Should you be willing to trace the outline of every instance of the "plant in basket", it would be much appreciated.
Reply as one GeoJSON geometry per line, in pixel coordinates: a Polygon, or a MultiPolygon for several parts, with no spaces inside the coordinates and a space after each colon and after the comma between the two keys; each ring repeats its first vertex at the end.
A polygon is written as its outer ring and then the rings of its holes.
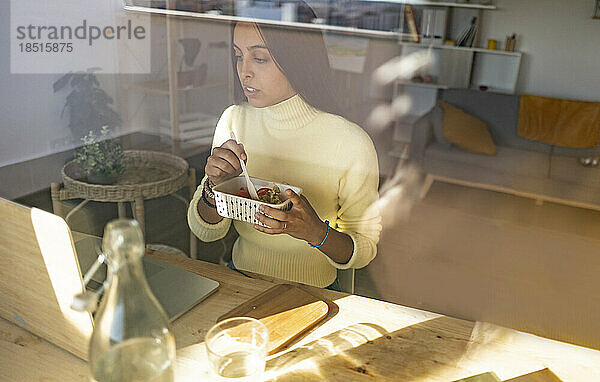
{"type": "Polygon", "coordinates": [[[103,126],[99,135],[95,134],[93,130],[81,139],[85,145],[75,150],[75,161],[81,165],[87,176],[88,182],[99,184],[111,184],[115,182],[117,177],[124,172],[124,157],[122,147],[117,139],[111,138],[108,126],[103,126]]]}

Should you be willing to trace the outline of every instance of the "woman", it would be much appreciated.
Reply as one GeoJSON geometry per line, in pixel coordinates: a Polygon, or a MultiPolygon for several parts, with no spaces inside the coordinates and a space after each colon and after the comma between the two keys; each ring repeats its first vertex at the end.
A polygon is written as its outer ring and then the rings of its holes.
{"type": "Polygon", "coordinates": [[[293,208],[286,213],[265,206],[256,217],[268,228],[234,220],[234,225],[239,234],[232,251],[232,267],[320,287],[336,287],[338,269],[365,267],[376,256],[376,246],[381,228],[379,215],[369,208],[378,198],[378,169],[376,152],[368,135],[358,126],[338,116],[324,111],[335,111],[327,85],[329,66],[321,34],[270,29],[251,23],[238,23],[233,30],[234,69],[237,73],[236,104],[225,110],[217,124],[211,156],[207,160],[204,177],[193,198],[188,214],[189,226],[202,241],[212,241],[224,238],[232,221],[218,215],[214,206],[212,187],[241,173],[240,159],[246,161],[250,176],[298,186],[304,190],[301,196],[288,189],[286,196],[293,201],[293,208]],[[241,143],[230,139],[232,129],[241,143]]]}

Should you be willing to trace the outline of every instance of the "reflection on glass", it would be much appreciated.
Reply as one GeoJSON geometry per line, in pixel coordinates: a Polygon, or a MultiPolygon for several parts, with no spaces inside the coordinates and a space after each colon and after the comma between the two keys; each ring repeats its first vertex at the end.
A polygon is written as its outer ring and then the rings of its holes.
{"type": "Polygon", "coordinates": [[[363,1],[323,1],[311,2],[310,7],[305,3],[297,1],[256,1],[248,0],[210,1],[176,0],[169,2],[165,0],[128,0],[128,5],[183,11],[252,18],[258,20],[269,20],[348,27],[372,30],[396,32],[401,28],[404,4],[393,4],[381,2],[363,1]]]}

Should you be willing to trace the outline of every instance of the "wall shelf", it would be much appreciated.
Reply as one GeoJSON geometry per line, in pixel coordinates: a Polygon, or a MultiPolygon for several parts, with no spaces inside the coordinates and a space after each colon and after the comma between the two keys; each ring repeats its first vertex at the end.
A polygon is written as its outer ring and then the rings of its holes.
{"type": "Polygon", "coordinates": [[[510,56],[521,57],[522,53],[520,52],[512,51],[494,50],[483,48],[463,48],[466,49],[470,49],[474,51],[475,52],[489,54],[499,55],[510,56]]]}
{"type": "MultiPolygon", "coordinates": [[[[477,89],[481,86],[486,86],[489,92],[508,94],[515,94],[522,56],[521,52],[498,50],[492,50],[479,46],[479,36],[477,32],[468,42],[474,46],[460,46],[439,44],[439,40],[456,40],[473,20],[477,20],[474,30],[481,30],[481,22],[484,10],[496,10],[496,6],[483,6],[475,4],[413,0],[407,0],[406,2],[422,8],[417,12],[424,12],[433,6],[445,6],[446,10],[444,23],[445,27],[443,35],[439,35],[438,45],[418,43],[399,39],[398,43],[401,47],[403,57],[424,50],[428,51],[432,61],[426,68],[415,74],[423,76],[430,75],[437,79],[440,89],[449,88],[458,88],[477,89]]],[[[420,84],[402,83],[406,85],[417,86],[420,84]]],[[[403,34],[398,37],[407,37],[403,34]]]]}
{"type": "Polygon", "coordinates": [[[298,22],[290,22],[274,20],[261,19],[224,15],[219,15],[195,12],[135,6],[127,5],[123,7],[126,11],[159,15],[173,16],[185,18],[200,19],[207,21],[228,23],[235,22],[256,22],[266,25],[283,26],[296,29],[317,30],[347,35],[361,36],[373,38],[398,39],[398,33],[388,31],[364,29],[359,28],[320,24],[313,24],[298,22]]]}
{"type": "Polygon", "coordinates": [[[486,90],[482,90],[480,89],[476,86],[473,86],[469,89],[473,90],[477,90],[475,91],[490,93],[503,94],[510,95],[514,94],[514,91],[508,89],[496,88],[491,87],[486,90]]]}
{"type": "Polygon", "coordinates": [[[474,47],[459,47],[452,45],[427,45],[408,42],[399,41],[399,45],[405,46],[424,49],[443,49],[475,52],[484,53],[497,55],[516,56],[520,56],[523,54],[520,52],[514,52],[499,50],[492,50],[484,48],[474,47]]]}
{"type": "Polygon", "coordinates": [[[437,1],[417,0],[359,0],[357,1],[374,2],[388,3],[395,4],[404,4],[422,6],[432,6],[464,8],[476,9],[489,10],[495,10],[498,8],[494,5],[487,5],[472,3],[465,3],[437,1]]]}
{"type": "MultiPolygon", "coordinates": [[[[312,30],[319,30],[343,34],[356,35],[375,38],[380,38],[393,39],[398,38],[399,33],[392,31],[359,28],[346,26],[341,26],[325,24],[316,24],[264,19],[258,19],[229,15],[189,11],[183,11],[174,9],[156,8],[146,6],[126,5],[123,8],[128,11],[154,14],[159,15],[165,15],[199,19],[216,22],[259,22],[266,25],[273,25],[312,30]]],[[[389,4],[392,5],[404,5],[409,4],[417,6],[425,6],[459,8],[477,10],[494,10],[498,8],[494,5],[486,5],[471,3],[462,3],[447,1],[407,0],[356,0],[357,2],[389,4]]]]}
{"type": "Polygon", "coordinates": [[[450,88],[447,85],[441,84],[432,83],[416,82],[408,80],[399,80],[397,81],[398,85],[411,86],[424,88],[437,89],[446,89],[450,88]]]}

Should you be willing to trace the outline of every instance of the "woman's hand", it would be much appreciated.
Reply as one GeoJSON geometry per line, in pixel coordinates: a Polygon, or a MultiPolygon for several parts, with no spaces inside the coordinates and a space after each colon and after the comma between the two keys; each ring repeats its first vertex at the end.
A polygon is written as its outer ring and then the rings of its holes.
{"type": "Polygon", "coordinates": [[[212,150],[212,154],[207,158],[207,162],[205,168],[205,173],[208,177],[211,186],[218,184],[241,174],[242,170],[241,171],[240,159],[246,161],[247,157],[243,145],[238,143],[235,140],[231,139],[222,144],[220,147],[216,147],[212,150]]]}
{"type": "Polygon", "coordinates": [[[258,209],[262,212],[256,214],[256,219],[269,227],[263,227],[258,225],[254,225],[255,229],[268,234],[280,234],[284,233],[296,238],[306,241],[313,245],[318,245],[323,239],[327,231],[327,226],[319,217],[307,199],[302,195],[298,195],[289,188],[285,194],[292,201],[293,205],[292,209],[286,212],[262,205],[258,209]]]}

